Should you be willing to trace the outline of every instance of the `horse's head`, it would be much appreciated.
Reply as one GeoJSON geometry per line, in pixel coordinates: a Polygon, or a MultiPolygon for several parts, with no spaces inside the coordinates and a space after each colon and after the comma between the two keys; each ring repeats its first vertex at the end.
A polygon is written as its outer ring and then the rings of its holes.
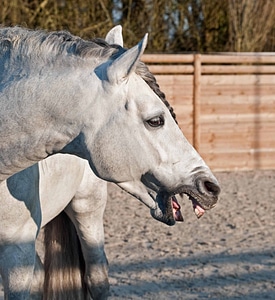
{"type": "Polygon", "coordinates": [[[175,194],[184,192],[190,196],[198,216],[215,205],[220,191],[217,181],[198,154],[187,141],[172,117],[169,110],[159,97],[137,73],[139,61],[147,42],[147,36],[136,46],[128,50],[122,48],[123,41],[120,26],[106,37],[111,41],[120,45],[113,49],[107,49],[106,42],[85,41],[66,32],[47,33],[39,31],[31,31],[17,27],[1,30],[0,34],[4,42],[3,52],[11,54],[2,56],[2,67],[1,96],[0,180],[3,180],[49,155],[60,152],[75,154],[87,159],[95,173],[103,179],[114,182],[147,205],[155,218],[169,224],[174,224],[176,220],[182,220],[175,194]]]}
{"type": "MultiPolygon", "coordinates": [[[[220,190],[218,182],[194,148],[189,144],[164,104],[145,82],[135,71],[140,58],[147,44],[147,34],[138,45],[124,52],[116,58],[100,64],[95,70],[94,74],[98,84],[96,97],[101,100],[98,109],[98,125],[93,124],[92,137],[89,126],[83,129],[86,146],[90,154],[89,157],[90,165],[98,176],[106,180],[114,182],[126,191],[139,199],[150,208],[153,217],[169,225],[182,220],[180,207],[174,195],[184,193],[188,195],[192,201],[196,213],[199,218],[205,211],[215,206],[220,190]]],[[[123,43],[121,38],[119,44],[123,43]]],[[[115,41],[114,37],[109,38],[115,41]]]]}

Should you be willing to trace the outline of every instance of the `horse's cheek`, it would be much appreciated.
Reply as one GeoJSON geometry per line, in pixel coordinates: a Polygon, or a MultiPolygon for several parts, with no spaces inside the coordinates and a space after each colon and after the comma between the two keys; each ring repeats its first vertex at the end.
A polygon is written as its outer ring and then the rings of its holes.
{"type": "Polygon", "coordinates": [[[118,182],[123,181],[129,176],[128,172],[128,168],[125,168],[125,162],[127,166],[130,160],[128,156],[132,154],[129,151],[128,146],[123,144],[121,138],[121,134],[123,137],[123,132],[121,133],[118,128],[117,131],[101,130],[100,134],[98,134],[93,144],[92,151],[92,157],[93,163],[97,171],[99,177],[106,180],[118,182]]]}

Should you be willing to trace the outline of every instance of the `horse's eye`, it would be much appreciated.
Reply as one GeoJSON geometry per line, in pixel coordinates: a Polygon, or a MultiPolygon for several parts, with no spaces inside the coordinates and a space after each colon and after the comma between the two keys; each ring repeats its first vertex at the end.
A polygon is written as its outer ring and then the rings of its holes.
{"type": "Polygon", "coordinates": [[[150,125],[152,127],[160,127],[164,125],[164,117],[162,116],[156,116],[158,117],[153,117],[153,118],[147,121],[148,125],[150,125]]]}

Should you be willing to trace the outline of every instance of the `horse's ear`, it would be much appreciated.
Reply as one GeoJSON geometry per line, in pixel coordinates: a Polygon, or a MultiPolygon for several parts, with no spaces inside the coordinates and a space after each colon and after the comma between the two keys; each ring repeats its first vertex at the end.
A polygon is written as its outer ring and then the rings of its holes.
{"type": "Polygon", "coordinates": [[[123,41],[122,30],[122,26],[120,25],[116,25],[118,26],[113,27],[107,34],[105,38],[105,41],[110,44],[116,44],[122,47],[123,47],[123,41]]]}
{"type": "Polygon", "coordinates": [[[107,75],[109,82],[114,84],[119,83],[127,79],[130,74],[135,71],[136,67],[137,64],[145,49],[147,44],[148,34],[146,34],[142,40],[135,46],[122,54],[111,63],[108,67],[107,71],[107,75]]]}

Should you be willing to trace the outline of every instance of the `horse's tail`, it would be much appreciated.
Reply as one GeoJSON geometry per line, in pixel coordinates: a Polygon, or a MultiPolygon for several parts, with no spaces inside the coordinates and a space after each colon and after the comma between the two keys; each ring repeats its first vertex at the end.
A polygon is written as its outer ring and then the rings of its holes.
{"type": "Polygon", "coordinates": [[[45,258],[44,263],[45,275],[43,299],[46,300],[82,300],[87,298],[87,288],[84,279],[85,265],[79,239],[73,224],[67,215],[63,212],[45,226],[44,238],[45,250],[45,258]]]}

